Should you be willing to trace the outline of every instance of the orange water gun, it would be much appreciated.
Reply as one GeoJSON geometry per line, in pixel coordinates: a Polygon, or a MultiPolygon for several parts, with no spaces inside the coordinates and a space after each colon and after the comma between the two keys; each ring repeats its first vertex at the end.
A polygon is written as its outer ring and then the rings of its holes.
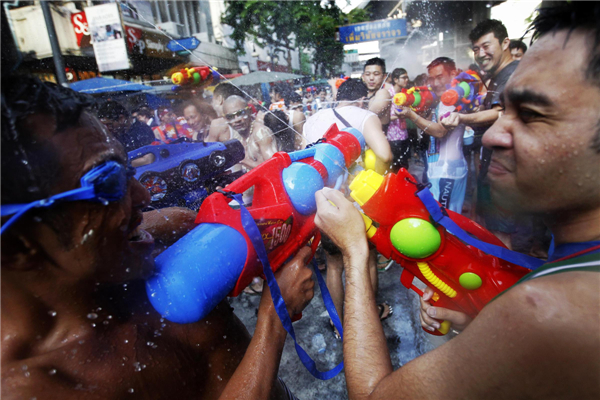
{"type": "MultiPolygon", "coordinates": [[[[433,223],[429,212],[424,204],[416,194],[419,188],[413,177],[403,167],[397,174],[389,173],[385,177],[371,170],[361,172],[350,185],[351,196],[362,208],[368,239],[384,257],[392,259],[404,268],[400,279],[402,284],[422,296],[424,292],[414,284],[416,278],[434,290],[433,305],[463,312],[474,318],[482,308],[499,294],[513,285],[531,270],[500,259],[463,242],[440,225],[433,223]]],[[[445,210],[454,223],[471,235],[488,244],[505,247],[494,235],[470,219],[449,210],[445,210]]],[[[433,335],[444,335],[450,330],[449,321],[441,321],[441,326],[433,335]]]]}

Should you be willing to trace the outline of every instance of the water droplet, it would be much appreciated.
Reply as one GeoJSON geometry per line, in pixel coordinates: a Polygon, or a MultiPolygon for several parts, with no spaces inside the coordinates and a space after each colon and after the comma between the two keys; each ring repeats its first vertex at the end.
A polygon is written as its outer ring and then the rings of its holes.
{"type": "Polygon", "coordinates": [[[130,268],[126,268],[125,271],[126,273],[130,273],[131,271],[131,269],[130,268]]]}
{"type": "Polygon", "coordinates": [[[30,378],[30,372],[28,371],[27,370],[24,374],[24,376],[28,378],[29,376],[30,378]]]}
{"type": "Polygon", "coordinates": [[[50,369],[48,372],[49,376],[50,374],[51,376],[56,374],[57,372],[57,370],[55,369],[50,369]]]}
{"type": "Polygon", "coordinates": [[[87,318],[93,320],[98,318],[98,314],[94,313],[89,313],[88,315],[87,313],[87,318]]]}
{"type": "Polygon", "coordinates": [[[51,317],[55,317],[57,314],[57,312],[53,310],[49,311],[48,313],[51,317]]]}
{"type": "Polygon", "coordinates": [[[27,365],[24,365],[20,368],[24,371],[27,371],[28,367],[27,365]]]}
{"type": "Polygon", "coordinates": [[[134,393],[134,389],[132,388],[130,388],[126,391],[131,394],[134,393]]]}
{"type": "Polygon", "coordinates": [[[228,337],[225,335],[222,337],[225,339],[228,337]]]}
{"type": "Polygon", "coordinates": [[[124,343],[128,344],[126,343],[130,342],[126,339],[124,341],[124,343]]]}
{"type": "Polygon", "coordinates": [[[21,160],[21,161],[24,165],[28,165],[28,160],[24,159],[21,160]]]}
{"type": "Polygon", "coordinates": [[[220,381],[222,381],[222,377],[221,379],[220,375],[217,375],[217,379],[220,381]]]}

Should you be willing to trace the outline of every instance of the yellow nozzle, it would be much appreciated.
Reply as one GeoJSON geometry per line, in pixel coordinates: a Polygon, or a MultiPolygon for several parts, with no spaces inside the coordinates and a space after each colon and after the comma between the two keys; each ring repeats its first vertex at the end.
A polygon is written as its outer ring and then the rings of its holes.
{"type": "Polygon", "coordinates": [[[373,170],[366,170],[360,172],[352,182],[349,187],[351,191],[350,196],[361,206],[365,204],[374,194],[383,183],[384,177],[373,170]]]}
{"type": "Polygon", "coordinates": [[[400,107],[405,105],[407,101],[407,97],[405,93],[398,93],[393,97],[393,101],[395,105],[400,107]]]}
{"type": "Polygon", "coordinates": [[[370,240],[375,234],[377,230],[377,228],[373,225],[373,221],[369,217],[362,213],[361,214],[364,220],[367,236],[370,240]]]}
{"type": "Polygon", "coordinates": [[[181,72],[177,72],[172,75],[172,83],[176,85],[178,85],[182,82],[183,78],[183,74],[181,72]]]}
{"type": "Polygon", "coordinates": [[[451,327],[451,322],[446,320],[445,320],[440,324],[440,328],[438,330],[442,335],[446,335],[449,331],[451,327]]]}

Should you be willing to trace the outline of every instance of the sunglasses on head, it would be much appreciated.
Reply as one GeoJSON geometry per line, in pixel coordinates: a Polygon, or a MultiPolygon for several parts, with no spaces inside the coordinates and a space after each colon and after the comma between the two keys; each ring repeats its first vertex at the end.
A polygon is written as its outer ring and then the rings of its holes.
{"type": "Polygon", "coordinates": [[[107,161],[87,172],[80,181],[82,187],[54,195],[45,199],[35,201],[28,204],[9,204],[0,206],[0,213],[2,217],[6,216],[13,215],[0,229],[0,234],[2,234],[15,222],[28,211],[33,208],[51,207],[53,205],[61,202],[85,200],[105,203],[115,201],[122,199],[127,191],[128,182],[135,174],[135,169],[129,165],[125,166],[115,161],[107,161]]]}
{"type": "Polygon", "coordinates": [[[250,107],[246,107],[246,108],[241,109],[233,113],[226,114],[225,117],[226,119],[230,121],[235,119],[236,117],[241,116],[243,117],[244,116],[248,115],[248,111],[250,110],[250,107]]]}

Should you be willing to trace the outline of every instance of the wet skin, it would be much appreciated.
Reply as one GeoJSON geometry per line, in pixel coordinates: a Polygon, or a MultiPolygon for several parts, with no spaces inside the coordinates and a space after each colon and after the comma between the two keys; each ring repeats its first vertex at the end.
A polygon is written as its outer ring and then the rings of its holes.
{"type": "Polygon", "coordinates": [[[600,197],[600,187],[598,175],[600,156],[591,146],[598,131],[600,95],[598,88],[586,80],[583,73],[573,73],[573,66],[578,64],[583,72],[587,64],[586,54],[580,50],[587,46],[584,35],[573,35],[564,49],[565,34],[560,33],[553,39],[546,37],[539,41],[539,45],[529,51],[507,84],[504,94],[505,110],[503,115],[484,135],[482,144],[495,150],[488,174],[491,183],[494,200],[504,207],[523,212],[556,213],[566,209],[586,208],[600,197]],[[570,76],[570,79],[552,79],[557,76],[570,76]]]}
{"type": "MultiPolygon", "coordinates": [[[[90,202],[72,202],[52,210],[70,219],[65,234],[71,241],[62,244],[42,213],[42,222],[16,225],[2,237],[2,380],[3,398],[76,398],[105,399],[132,396],[147,398],[217,398],[238,366],[250,341],[247,331],[224,301],[206,319],[194,324],[178,325],[163,320],[148,303],[143,281],[152,271],[153,237],[135,228],[142,222],[141,210],[149,201],[147,191],[132,178],[125,198],[106,206],[90,202]],[[19,243],[19,251],[8,244],[19,243]]],[[[124,163],[126,155],[122,147],[95,118],[83,115],[79,126],[53,135],[54,123],[48,116],[34,115],[27,119],[25,127],[39,133],[38,139],[59,155],[61,173],[52,192],[57,193],[78,187],[80,177],[98,163],[110,159],[124,163]]]]}

